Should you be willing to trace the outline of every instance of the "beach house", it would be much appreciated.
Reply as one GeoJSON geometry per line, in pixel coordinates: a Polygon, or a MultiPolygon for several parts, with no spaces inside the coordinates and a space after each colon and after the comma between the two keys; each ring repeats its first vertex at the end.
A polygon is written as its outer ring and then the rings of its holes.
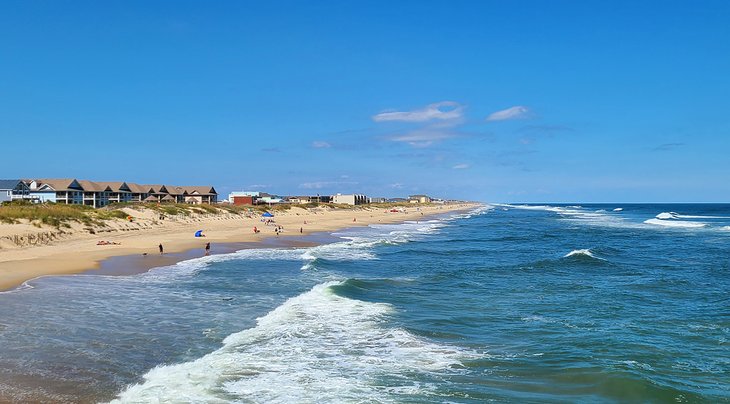
{"type": "Polygon", "coordinates": [[[49,202],[69,204],[83,204],[83,194],[84,190],[79,182],[75,179],[36,179],[29,180],[29,184],[31,195],[36,200],[42,202],[49,202]]]}
{"type": "Polygon", "coordinates": [[[342,194],[338,193],[338,194],[332,196],[332,203],[337,204],[357,205],[366,204],[370,201],[367,196],[362,194],[342,194]]]}
{"type": "Polygon", "coordinates": [[[429,203],[431,202],[431,198],[427,195],[410,195],[408,199],[410,203],[423,203],[421,204],[429,203]]]}
{"type": "Polygon", "coordinates": [[[182,201],[180,202],[191,204],[213,204],[217,202],[217,191],[211,186],[183,186],[182,189],[182,201]]]}
{"type": "Polygon", "coordinates": [[[13,180],[0,180],[0,202],[16,200],[21,199],[30,199],[30,190],[27,185],[23,181],[19,179],[13,180]]]}
{"type": "Polygon", "coordinates": [[[213,186],[181,186],[159,185],[145,185],[121,181],[109,182],[69,179],[32,179],[28,180],[17,180],[24,184],[18,186],[27,190],[25,199],[40,202],[48,202],[70,204],[82,204],[96,208],[107,206],[111,203],[138,202],[209,204],[217,203],[217,192],[213,186]]]}

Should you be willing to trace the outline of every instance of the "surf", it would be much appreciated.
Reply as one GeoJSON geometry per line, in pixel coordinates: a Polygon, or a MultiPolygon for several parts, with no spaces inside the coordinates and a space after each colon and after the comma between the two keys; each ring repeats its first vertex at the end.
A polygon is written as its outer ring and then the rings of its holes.
{"type": "Polygon", "coordinates": [[[156,367],[143,376],[143,382],[130,386],[118,395],[111,403],[150,402],[177,400],[191,402],[227,402],[241,400],[260,402],[308,402],[367,401],[390,402],[416,394],[424,394],[436,388],[422,382],[422,376],[459,372],[463,367],[462,361],[474,357],[474,353],[456,347],[430,342],[403,329],[390,326],[389,318],[395,312],[390,304],[366,302],[336,295],[332,288],[344,285],[346,281],[330,281],[315,286],[311,290],[289,300],[259,319],[255,327],[225,337],[221,348],[193,361],[172,365],[156,367]],[[384,385],[380,378],[398,376],[384,385]]]}

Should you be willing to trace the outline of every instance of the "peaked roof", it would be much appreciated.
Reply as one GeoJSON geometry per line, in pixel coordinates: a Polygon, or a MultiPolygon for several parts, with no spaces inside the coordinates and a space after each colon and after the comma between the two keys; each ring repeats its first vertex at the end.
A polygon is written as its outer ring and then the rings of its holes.
{"type": "Polygon", "coordinates": [[[19,179],[15,180],[0,180],[0,189],[15,189],[17,186],[21,181],[19,179]]]}
{"type": "Polygon", "coordinates": [[[102,186],[108,186],[112,192],[130,192],[130,188],[126,182],[96,182],[96,184],[98,184],[102,186]]]}
{"type": "Polygon", "coordinates": [[[166,185],[164,187],[168,194],[173,195],[183,195],[184,191],[183,187],[166,185]]]}
{"type": "Polygon", "coordinates": [[[150,186],[142,185],[134,183],[127,183],[127,185],[132,193],[148,193],[152,190],[150,186]]]}
{"type": "Polygon", "coordinates": [[[89,192],[98,192],[111,191],[110,187],[104,183],[100,183],[86,180],[79,180],[78,182],[82,187],[84,191],[89,192]]]}
{"type": "Polygon", "coordinates": [[[65,178],[67,179],[39,179],[35,180],[40,184],[45,184],[49,186],[56,191],[62,191],[73,190],[77,191],[82,188],[81,184],[75,179],[65,178]]]}
{"type": "Polygon", "coordinates": [[[217,193],[214,188],[215,187],[209,186],[184,186],[182,187],[178,187],[183,189],[183,191],[189,194],[192,194],[196,192],[201,195],[217,195],[217,193]]]}
{"type": "Polygon", "coordinates": [[[167,192],[165,191],[163,185],[155,184],[145,184],[140,186],[147,188],[155,193],[167,192]]]}
{"type": "Polygon", "coordinates": [[[158,198],[152,195],[149,196],[142,201],[146,202],[157,202],[158,200],[158,198]]]}

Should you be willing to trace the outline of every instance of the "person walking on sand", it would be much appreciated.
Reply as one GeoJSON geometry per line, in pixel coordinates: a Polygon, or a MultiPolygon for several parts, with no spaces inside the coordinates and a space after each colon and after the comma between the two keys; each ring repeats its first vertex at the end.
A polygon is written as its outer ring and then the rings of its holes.
{"type": "Polygon", "coordinates": [[[159,247],[159,251],[161,255],[164,253],[163,245],[160,243],[158,247],[159,247]]]}
{"type": "Polygon", "coordinates": [[[208,242],[205,246],[205,256],[208,256],[210,252],[210,243],[208,242]]]}

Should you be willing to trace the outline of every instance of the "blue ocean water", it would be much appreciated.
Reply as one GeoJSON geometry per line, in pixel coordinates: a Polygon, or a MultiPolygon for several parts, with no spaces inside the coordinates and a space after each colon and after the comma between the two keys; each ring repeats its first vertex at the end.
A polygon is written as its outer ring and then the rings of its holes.
{"type": "Polygon", "coordinates": [[[31,287],[0,295],[0,397],[5,399],[80,402],[346,402],[730,402],[730,205],[487,205],[470,213],[448,215],[425,221],[351,229],[337,233],[338,242],[308,248],[254,249],[194,259],[134,276],[76,276],[43,278],[30,283],[31,287]]]}

